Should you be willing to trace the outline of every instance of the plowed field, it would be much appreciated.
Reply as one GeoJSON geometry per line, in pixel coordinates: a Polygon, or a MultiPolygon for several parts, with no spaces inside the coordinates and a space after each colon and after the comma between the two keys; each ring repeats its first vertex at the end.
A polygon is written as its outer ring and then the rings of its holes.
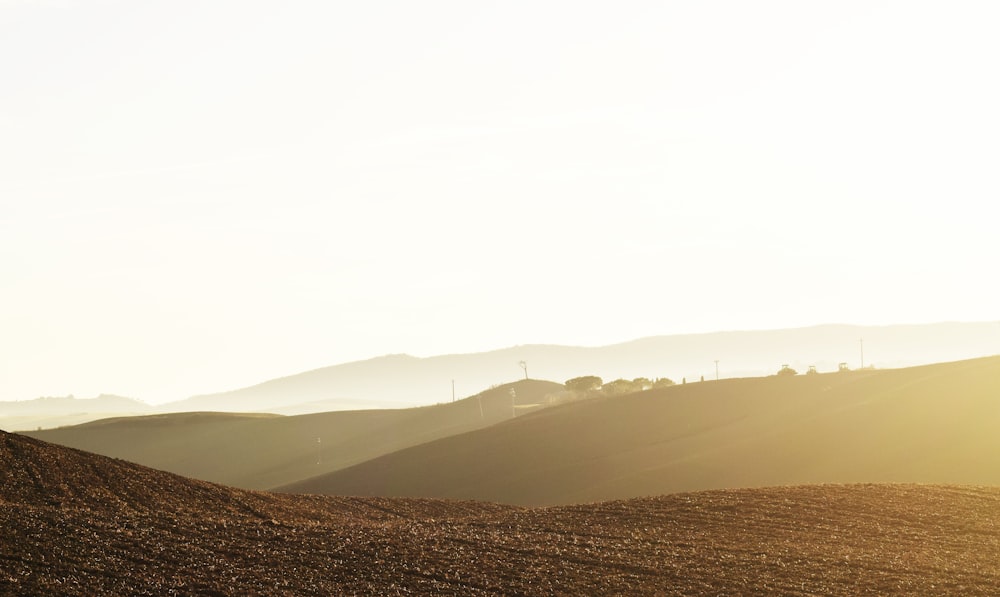
{"type": "Polygon", "coordinates": [[[432,500],[298,496],[234,490],[0,432],[0,594],[204,594],[324,594],[625,594],[939,594],[990,595],[1000,586],[1000,488],[896,485],[813,486],[705,492],[554,508],[520,508],[483,503],[432,500]]]}

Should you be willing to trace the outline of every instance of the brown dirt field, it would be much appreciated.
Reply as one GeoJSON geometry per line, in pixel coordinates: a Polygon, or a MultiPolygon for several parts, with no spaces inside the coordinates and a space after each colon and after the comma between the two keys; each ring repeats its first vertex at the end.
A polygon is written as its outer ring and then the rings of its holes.
{"type": "Polygon", "coordinates": [[[1000,582],[1000,488],[894,485],[814,486],[715,491],[563,507],[528,509],[485,503],[430,500],[282,495],[232,489],[0,432],[0,594],[267,595],[392,594],[533,595],[621,595],[782,594],[790,595],[935,594],[992,595],[1000,582]]]}

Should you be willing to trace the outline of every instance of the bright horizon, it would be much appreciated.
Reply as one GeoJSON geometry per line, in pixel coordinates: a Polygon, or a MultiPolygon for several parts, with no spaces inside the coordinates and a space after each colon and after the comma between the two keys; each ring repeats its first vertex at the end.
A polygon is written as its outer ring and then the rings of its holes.
{"type": "Polygon", "coordinates": [[[604,345],[658,335],[802,327],[831,323],[875,325],[997,320],[1000,289],[993,270],[1000,246],[990,208],[1000,197],[996,166],[1000,161],[1000,83],[994,75],[1000,10],[993,2],[688,3],[543,3],[378,2],[347,6],[318,2],[92,2],[0,0],[0,402],[41,396],[117,394],[157,403],[236,388],[316,368],[400,352],[420,356],[484,351],[524,344],[604,345]]]}

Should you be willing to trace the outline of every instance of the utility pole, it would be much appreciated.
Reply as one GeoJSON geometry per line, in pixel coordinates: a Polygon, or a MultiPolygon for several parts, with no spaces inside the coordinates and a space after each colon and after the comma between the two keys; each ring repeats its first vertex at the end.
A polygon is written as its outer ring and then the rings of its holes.
{"type": "Polygon", "coordinates": [[[715,365],[716,381],[720,380],[719,379],[719,366],[718,368],[719,360],[717,359],[714,361],[715,365]]]}
{"type": "Polygon", "coordinates": [[[455,380],[453,379],[451,380],[452,398],[452,402],[455,402],[455,380]]]}
{"type": "Polygon", "coordinates": [[[861,369],[864,369],[864,360],[863,343],[863,339],[859,339],[860,347],[860,349],[861,369]]]}

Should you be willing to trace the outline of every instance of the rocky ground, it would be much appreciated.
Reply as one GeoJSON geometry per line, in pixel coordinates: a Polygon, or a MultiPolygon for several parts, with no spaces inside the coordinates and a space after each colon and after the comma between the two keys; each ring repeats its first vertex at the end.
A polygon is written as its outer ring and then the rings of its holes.
{"type": "Polygon", "coordinates": [[[705,492],[556,508],[518,508],[485,503],[429,500],[299,496],[235,490],[0,432],[0,594],[266,595],[393,594],[587,594],[834,594],[995,595],[1000,579],[1000,488],[893,485],[817,486],[705,492]]]}

